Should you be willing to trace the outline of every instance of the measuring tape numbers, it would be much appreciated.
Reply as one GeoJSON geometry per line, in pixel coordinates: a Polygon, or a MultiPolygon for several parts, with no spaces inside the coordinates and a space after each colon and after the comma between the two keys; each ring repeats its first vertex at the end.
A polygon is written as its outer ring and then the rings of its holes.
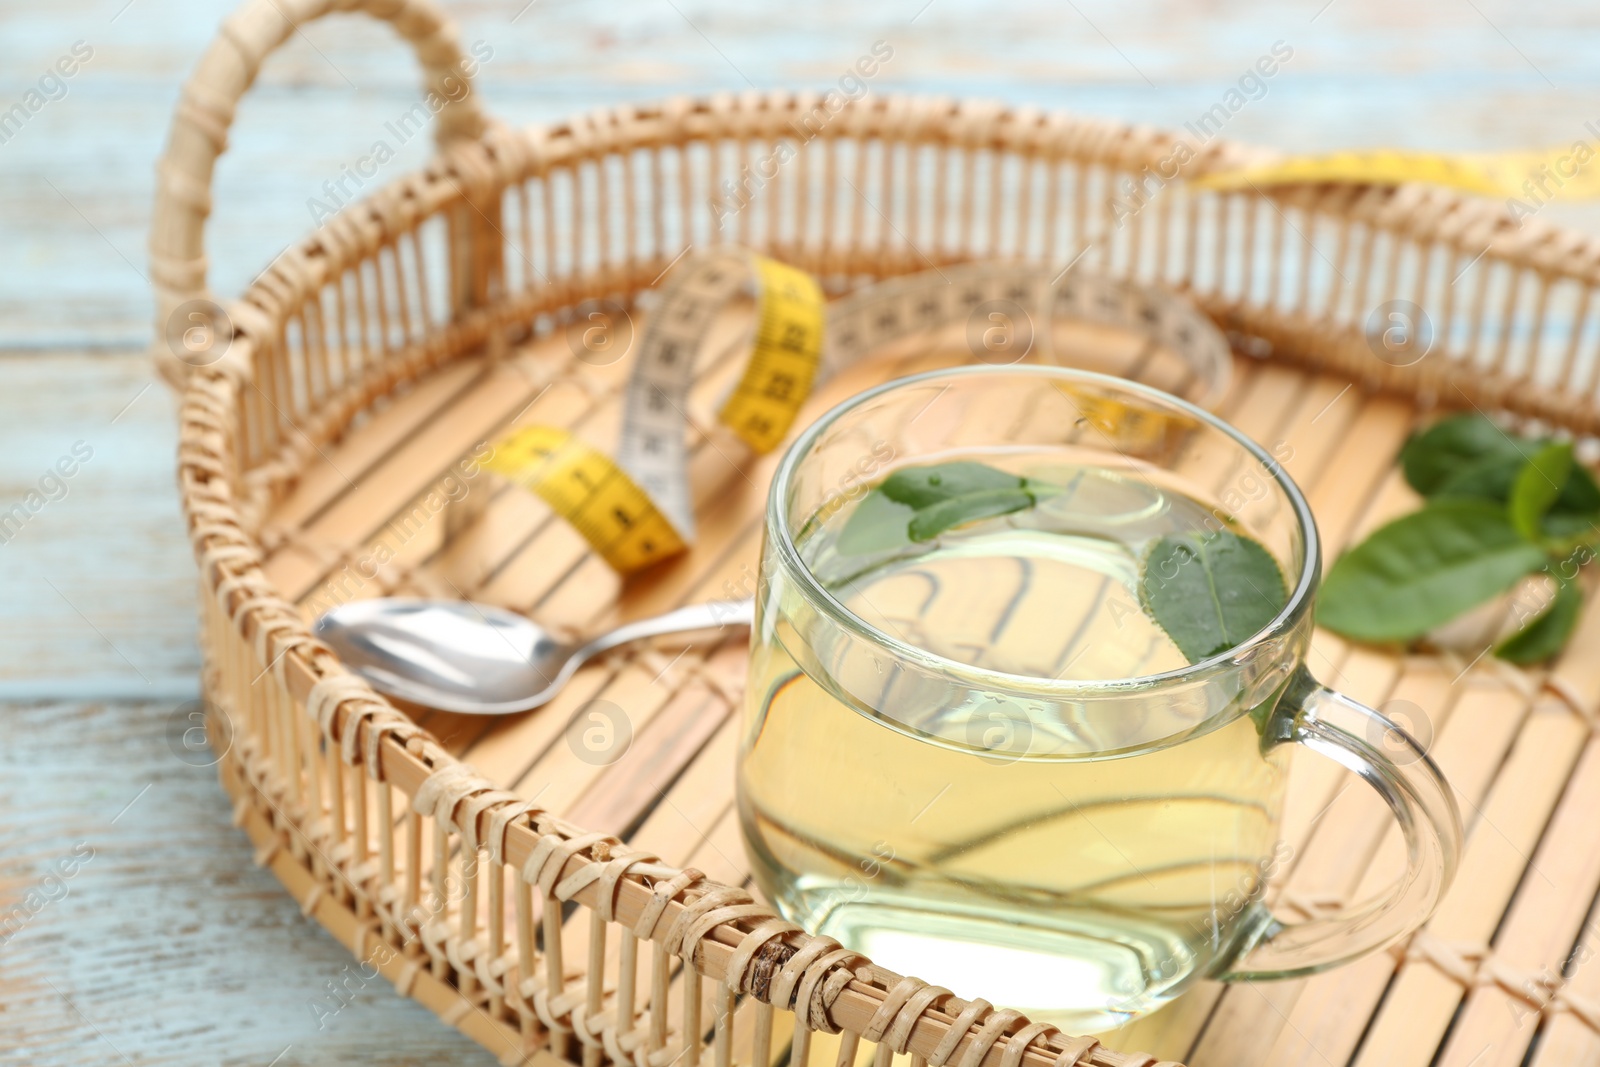
{"type": "Polygon", "coordinates": [[[696,357],[705,346],[712,326],[722,309],[750,284],[754,286],[757,311],[749,358],[740,380],[720,406],[717,418],[754,450],[763,454],[782,442],[816,379],[823,343],[825,303],[819,283],[803,271],[740,249],[718,249],[686,259],[669,277],[640,341],[638,360],[625,389],[623,424],[616,460],[659,507],[687,543],[695,537],[692,499],[687,481],[687,405],[696,357]]]}
{"type": "Polygon", "coordinates": [[[649,497],[610,457],[559,428],[533,424],[510,432],[495,443],[493,455],[482,466],[534,492],[575,528],[614,570],[626,574],[682,552],[688,545],[649,497]]]}

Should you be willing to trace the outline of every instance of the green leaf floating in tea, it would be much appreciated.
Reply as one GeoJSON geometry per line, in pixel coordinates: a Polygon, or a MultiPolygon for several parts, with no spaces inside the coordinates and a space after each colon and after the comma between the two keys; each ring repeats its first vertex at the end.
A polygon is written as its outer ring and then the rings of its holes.
{"type": "MultiPolygon", "coordinates": [[[[1263,628],[1287,603],[1285,585],[1277,563],[1261,544],[1230,531],[1196,532],[1159,539],[1146,555],[1140,582],[1140,599],[1146,613],[1163,629],[1192,663],[1231,648],[1263,628]]],[[[900,468],[871,490],[850,514],[838,536],[837,549],[848,556],[861,556],[892,552],[932,540],[943,532],[974,522],[1026,510],[1068,487],[1031,479],[972,461],[953,462],[900,468]]]]}
{"type": "Polygon", "coordinates": [[[971,461],[901,467],[871,490],[861,501],[840,531],[837,548],[845,554],[858,555],[889,551],[907,545],[929,541],[945,531],[972,522],[1028,509],[1061,488],[971,461]]]}
{"type": "Polygon", "coordinates": [[[1281,570],[1271,554],[1258,542],[1227,530],[1198,532],[1160,538],[1147,552],[1140,579],[1140,600],[1145,611],[1167,634],[1191,663],[1219,654],[1243,642],[1269,624],[1287,604],[1287,593],[1281,570]]]}

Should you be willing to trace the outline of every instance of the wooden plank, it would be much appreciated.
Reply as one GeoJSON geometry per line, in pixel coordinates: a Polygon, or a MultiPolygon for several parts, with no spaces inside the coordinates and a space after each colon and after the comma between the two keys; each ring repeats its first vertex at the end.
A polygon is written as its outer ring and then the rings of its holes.
{"type": "Polygon", "coordinates": [[[182,709],[163,702],[106,705],[49,702],[0,708],[8,727],[0,758],[0,914],[8,915],[34,890],[49,898],[0,950],[0,1061],[44,1067],[136,1063],[204,1064],[226,1062],[334,1067],[393,1067],[404,1062],[493,1067],[497,1058],[411,1000],[396,996],[390,981],[362,971],[346,946],[306,920],[272,873],[251,863],[253,843],[230,822],[230,800],[220,788],[208,752],[170,747],[171,724],[189,725],[182,709]]]}
{"type": "Polygon", "coordinates": [[[727,885],[745,885],[749,880],[748,868],[737,813],[730,809],[721,816],[705,835],[704,840],[690,853],[689,865],[701,870],[711,879],[727,885]]]}
{"type": "Polygon", "coordinates": [[[681,866],[686,865],[690,854],[701,842],[720,818],[729,810],[731,802],[726,786],[729,768],[734,766],[739,735],[739,716],[730,716],[721,725],[716,734],[667,792],[630,839],[631,843],[655,852],[671,863],[681,866]]]}
{"type": "MultiPolygon", "coordinates": [[[[652,765],[657,773],[671,774],[688,759],[707,735],[704,722],[709,719],[712,728],[720,724],[730,708],[706,683],[691,679],[667,679],[665,671],[652,671],[643,659],[635,659],[620,672],[616,681],[605,689],[606,698],[630,725],[635,744],[648,745],[651,729],[662,716],[667,720],[657,729],[665,736],[653,742],[661,745],[677,733],[687,730],[687,738],[698,742],[686,752],[679,748],[677,762],[652,765]],[[688,725],[697,719],[703,724],[698,731],[688,725]]],[[[613,754],[604,747],[598,752],[585,748],[580,735],[569,728],[567,744],[555,745],[518,780],[550,783],[540,802],[552,810],[571,815],[579,798],[614,767],[620,783],[641,772],[643,755],[651,750],[644,746],[631,762],[626,753],[609,764],[595,764],[594,759],[611,759],[613,754]]],[[[724,643],[706,669],[714,674],[738,676],[745,653],[742,645],[724,643]]],[[[637,817],[653,798],[625,788],[612,795],[609,802],[620,805],[637,817]]],[[[634,820],[630,818],[609,828],[620,829],[634,820]]]]}
{"type": "MultiPolygon", "coordinates": [[[[1389,474],[1404,440],[1416,423],[1416,415],[1409,405],[1390,397],[1360,398],[1361,413],[1349,427],[1347,440],[1360,442],[1361,447],[1341,450],[1336,460],[1308,493],[1323,542],[1324,562],[1332,560],[1377,524],[1395,516],[1387,507],[1371,513],[1353,503],[1366,498],[1377,476],[1389,474]]],[[[1348,395],[1340,402],[1352,403],[1348,395]]]]}
{"type": "Polygon", "coordinates": [[[1547,1010],[1546,1021],[1531,1060],[1533,1067],[1560,1067],[1565,1064],[1588,1063],[1600,1058],[1600,1032],[1568,1005],[1578,1005],[1585,1008],[1600,996],[1600,969],[1595,966],[1595,929],[1592,918],[1574,944],[1570,958],[1572,973],[1561,993],[1556,1010],[1547,1010]]]}
{"type": "Polygon", "coordinates": [[[273,508],[272,523],[288,529],[298,529],[351,487],[351,483],[363,481],[377,473],[384,460],[417,428],[446,414],[483,372],[483,360],[474,358],[450,363],[390,400],[380,417],[369,418],[351,430],[337,445],[338,462],[313,464],[298,477],[292,490],[273,508]]]}
{"type": "MultiPolygon", "coordinates": [[[[1492,937],[1513,894],[1588,731],[1563,702],[1547,697],[1536,701],[1486,801],[1469,813],[1469,835],[1455,889],[1448,895],[1426,930],[1444,944],[1483,945],[1492,937]],[[1540,764],[1540,746],[1551,746],[1549,764],[1540,764]]],[[[1428,1062],[1459,1005],[1463,990],[1454,980],[1426,961],[1408,962],[1390,984],[1365,1040],[1359,1066],[1392,1062],[1374,1050],[1387,1048],[1382,1042],[1399,1042],[1415,1062],[1428,1062]]],[[[1582,649],[1600,637],[1600,608],[1590,601],[1572,641],[1551,672],[1583,707],[1592,708],[1600,701],[1600,672],[1582,649]]]]}
{"type": "Polygon", "coordinates": [[[9,594],[0,600],[0,699],[114,699],[183,701],[195,696],[199,656],[195,647],[194,566],[173,488],[174,406],[170,395],[141,361],[106,356],[64,355],[49,362],[14,356],[0,359],[0,396],[6,400],[0,427],[0,582],[9,594]]]}
{"type": "Polygon", "coordinates": [[[1600,881],[1600,851],[1593,848],[1594,811],[1600,806],[1600,742],[1591,740],[1584,748],[1556,814],[1532,857],[1512,908],[1495,936],[1492,960],[1502,980],[1492,984],[1484,982],[1472,989],[1437,1063],[1444,1067],[1462,1067],[1469,1062],[1489,1067],[1512,1067],[1521,1064],[1540,1020],[1539,1007],[1546,994],[1540,984],[1542,976],[1559,974],[1590,908],[1600,881]]]}
{"type": "MultiPolygon", "coordinates": [[[[1446,944],[1484,945],[1492,935],[1538,841],[1578,755],[1585,730],[1562,705],[1547,703],[1535,707],[1477,816],[1488,832],[1472,834],[1456,879],[1471,891],[1451,893],[1429,924],[1429,933],[1446,944]]],[[[1418,1067],[1432,1063],[1440,1041],[1462,1001],[1464,988],[1454,979],[1425,961],[1407,961],[1393,980],[1381,1007],[1374,1015],[1355,1062],[1356,1067],[1418,1067]]]]}

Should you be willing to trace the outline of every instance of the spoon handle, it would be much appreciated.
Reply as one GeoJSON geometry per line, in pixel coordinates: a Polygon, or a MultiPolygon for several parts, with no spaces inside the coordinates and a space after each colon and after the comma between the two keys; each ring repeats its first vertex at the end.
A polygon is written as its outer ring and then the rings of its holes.
{"type": "Polygon", "coordinates": [[[701,630],[720,629],[726,627],[747,628],[753,624],[754,601],[750,598],[735,600],[711,601],[682,608],[654,617],[625,624],[592,640],[574,651],[571,658],[575,662],[581,662],[613,648],[639,640],[701,630]]]}

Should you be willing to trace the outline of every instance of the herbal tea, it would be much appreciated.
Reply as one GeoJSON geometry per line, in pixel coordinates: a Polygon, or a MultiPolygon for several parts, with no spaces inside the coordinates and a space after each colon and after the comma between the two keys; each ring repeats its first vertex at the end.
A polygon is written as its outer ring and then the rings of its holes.
{"type": "Polygon", "coordinates": [[[1161,470],[1065,462],[1059,449],[943,455],[937,464],[903,468],[858,500],[832,501],[802,526],[795,542],[807,567],[850,613],[903,648],[910,670],[816,612],[784,581],[770,586],[756,637],[740,768],[740,813],[758,882],[788,916],[893,968],[1084,1031],[1114,1024],[1166,1000],[1194,978],[1226,964],[1256,928],[1239,917],[1255,901],[1273,862],[1283,768],[1241,706],[1198,717],[1190,728],[1156,729],[1162,707],[1129,705],[1121,721],[1074,713],[1071,703],[1020,701],[1015,692],[1040,679],[1110,682],[1172,672],[1213,649],[1185,646],[1179,624],[1158,625],[1160,591],[1144,577],[1162,547],[1215,534],[1217,515],[1161,470]]]}

